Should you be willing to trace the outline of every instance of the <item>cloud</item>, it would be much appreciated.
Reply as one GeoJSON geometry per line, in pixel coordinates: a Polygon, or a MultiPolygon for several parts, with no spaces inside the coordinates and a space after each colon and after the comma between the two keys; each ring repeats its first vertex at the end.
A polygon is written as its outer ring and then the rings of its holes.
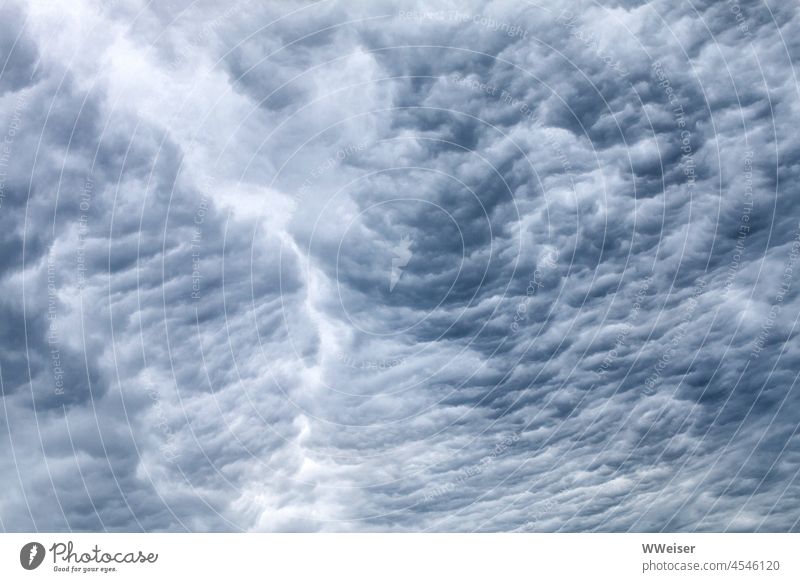
{"type": "Polygon", "coordinates": [[[2,119],[0,309],[6,326],[0,331],[2,527],[10,531],[794,531],[798,529],[797,336],[800,235],[796,201],[798,88],[794,72],[798,10],[757,1],[718,3],[617,2],[603,7],[467,3],[457,10],[438,3],[243,3],[146,6],[138,2],[80,3],[69,11],[43,2],[5,7],[6,44],[0,44],[2,119]]]}

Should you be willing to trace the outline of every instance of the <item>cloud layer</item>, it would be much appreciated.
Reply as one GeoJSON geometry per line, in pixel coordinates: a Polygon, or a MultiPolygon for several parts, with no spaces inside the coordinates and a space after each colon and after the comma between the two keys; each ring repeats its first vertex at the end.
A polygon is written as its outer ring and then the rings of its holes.
{"type": "Polygon", "coordinates": [[[75,3],[11,2],[0,9],[0,238],[0,382],[0,527],[8,531],[792,531],[800,529],[799,389],[800,138],[795,131],[800,95],[794,63],[800,54],[800,11],[790,3],[754,1],[565,3],[315,2],[155,3],[89,0],[75,3]]]}

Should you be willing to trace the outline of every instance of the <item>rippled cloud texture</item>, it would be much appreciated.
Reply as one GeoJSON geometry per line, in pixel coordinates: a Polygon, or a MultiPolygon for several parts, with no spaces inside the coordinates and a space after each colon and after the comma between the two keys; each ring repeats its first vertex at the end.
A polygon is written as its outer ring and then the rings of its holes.
{"type": "Polygon", "coordinates": [[[800,527],[800,345],[797,326],[800,313],[800,92],[794,64],[800,53],[800,11],[795,3],[770,0],[557,2],[187,2],[11,0],[0,7],[0,316],[0,527],[5,530],[216,531],[797,531],[800,527]]]}

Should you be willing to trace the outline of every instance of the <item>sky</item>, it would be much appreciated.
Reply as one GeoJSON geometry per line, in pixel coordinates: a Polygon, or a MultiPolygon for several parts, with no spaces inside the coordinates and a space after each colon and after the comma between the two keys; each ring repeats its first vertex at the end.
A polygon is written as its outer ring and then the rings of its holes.
{"type": "Polygon", "coordinates": [[[499,1],[148,2],[144,0],[0,1],[0,531],[536,532],[800,531],[800,295],[800,89],[795,64],[800,55],[800,10],[794,2],[733,0],[499,1]]]}

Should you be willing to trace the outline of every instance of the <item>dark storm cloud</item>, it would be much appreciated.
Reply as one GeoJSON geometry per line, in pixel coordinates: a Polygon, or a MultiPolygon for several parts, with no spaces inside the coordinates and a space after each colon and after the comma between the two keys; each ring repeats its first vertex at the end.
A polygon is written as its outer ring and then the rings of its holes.
{"type": "Polygon", "coordinates": [[[64,21],[61,9],[4,8],[1,140],[14,129],[3,167],[0,359],[3,395],[0,517],[9,530],[456,530],[460,531],[797,530],[797,290],[794,279],[800,257],[797,182],[796,7],[755,2],[626,2],[548,6],[466,3],[460,8],[407,4],[216,5],[78,7],[80,18],[64,21]]]}

